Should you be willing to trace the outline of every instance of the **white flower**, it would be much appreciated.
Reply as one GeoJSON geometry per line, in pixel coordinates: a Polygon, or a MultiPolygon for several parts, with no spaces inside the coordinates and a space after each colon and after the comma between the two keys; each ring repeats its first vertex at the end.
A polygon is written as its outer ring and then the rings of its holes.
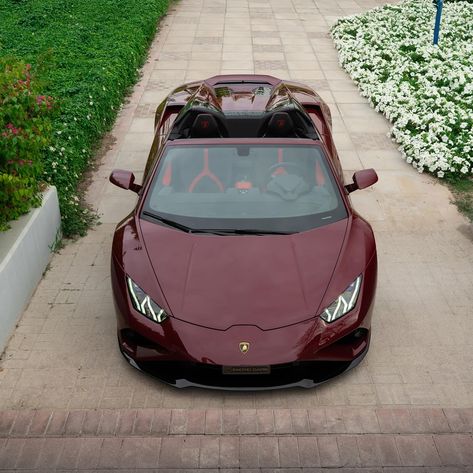
{"type": "Polygon", "coordinates": [[[420,172],[427,170],[443,178],[447,172],[465,174],[473,172],[473,133],[469,133],[473,111],[472,98],[473,92],[473,29],[469,27],[473,22],[473,4],[465,2],[445,2],[442,20],[442,34],[439,46],[432,46],[432,20],[435,10],[430,1],[405,0],[396,5],[385,5],[360,15],[354,15],[337,21],[331,32],[339,57],[340,64],[345,68],[359,88],[361,95],[368,98],[368,103],[393,123],[390,134],[397,143],[404,159],[420,172]]]}

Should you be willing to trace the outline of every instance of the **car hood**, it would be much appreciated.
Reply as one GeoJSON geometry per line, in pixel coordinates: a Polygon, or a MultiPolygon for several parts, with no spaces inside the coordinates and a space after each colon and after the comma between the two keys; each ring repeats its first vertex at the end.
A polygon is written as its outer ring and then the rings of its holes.
{"type": "Polygon", "coordinates": [[[195,324],[214,329],[224,330],[237,325],[253,325],[265,330],[287,326],[315,316],[329,283],[342,248],[348,221],[344,220],[308,231],[291,235],[254,235],[220,236],[208,234],[190,234],[154,223],[142,220],[141,227],[143,241],[166,302],[174,317],[195,324]]]}

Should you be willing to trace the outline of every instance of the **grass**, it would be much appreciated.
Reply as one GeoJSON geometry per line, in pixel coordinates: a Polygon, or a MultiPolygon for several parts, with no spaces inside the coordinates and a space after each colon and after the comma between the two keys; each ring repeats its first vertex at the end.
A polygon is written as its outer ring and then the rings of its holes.
{"type": "Polygon", "coordinates": [[[464,178],[453,180],[454,179],[447,181],[448,185],[454,197],[453,202],[461,213],[468,218],[471,223],[473,223],[473,178],[464,178]]]}
{"type": "Polygon", "coordinates": [[[94,149],[102,136],[111,128],[125,96],[135,82],[160,18],[165,14],[169,0],[0,0],[0,56],[11,56],[31,64],[44,85],[44,93],[52,96],[59,105],[60,112],[53,122],[53,137],[51,145],[44,154],[44,180],[58,187],[64,236],[83,235],[94,216],[82,205],[78,185],[93,156],[94,149]]]}

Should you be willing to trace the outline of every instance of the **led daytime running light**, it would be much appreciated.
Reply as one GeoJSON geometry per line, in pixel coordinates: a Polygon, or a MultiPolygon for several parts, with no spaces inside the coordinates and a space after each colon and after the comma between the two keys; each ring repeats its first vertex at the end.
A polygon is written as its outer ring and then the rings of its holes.
{"type": "Polygon", "coordinates": [[[127,276],[127,284],[134,308],[143,315],[158,323],[162,323],[167,317],[168,319],[168,314],[151,299],[131,278],[127,276]]]}
{"type": "Polygon", "coordinates": [[[340,296],[321,313],[320,317],[328,323],[330,323],[336,320],[351,311],[356,304],[360,289],[362,277],[361,275],[356,278],[340,296]]]}

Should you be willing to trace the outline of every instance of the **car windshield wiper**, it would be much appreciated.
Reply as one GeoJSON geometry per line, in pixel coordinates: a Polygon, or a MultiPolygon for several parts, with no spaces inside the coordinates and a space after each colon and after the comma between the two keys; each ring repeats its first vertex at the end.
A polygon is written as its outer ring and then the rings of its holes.
{"type": "Polygon", "coordinates": [[[206,230],[199,230],[205,232],[213,232],[217,234],[234,235],[246,235],[244,234],[253,235],[289,235],[295,233],[291,231],[279,231],[256,229],[210,229],[206,230]]]}
{"type": "Polygon", "coordinates": [[[143,211],[143,215],[150,217],[163,223],[167,225],[186,232],[189,233],[193,231],[194,229],[185,225],[179,223],[161,216],[147,211],[143,211]]]}
{"type": "Polygon", "coordinates": [[[225,235],[229,234],[226,230],[219,231],[221,230],[205,229],[196,229],[166,218],[156,214],[147,211],[143,211],[143,215],[150,217],[163,223],[174,228],[178,229],[187,233],[204,233],[221,235],[225,235]]]}
{"type": "Polygon", "coordinates": [[[201,233],[221,235],[246,235],[244,234],[253,235],[287,235],[292,234],[295,232],[287,231],[279,231],[255,229],[202,229],[189,227],[185,225],[153,213],[147,211],[143,211],[144,215],[152,218],[172,227],[188,233],[201,233]]]}

